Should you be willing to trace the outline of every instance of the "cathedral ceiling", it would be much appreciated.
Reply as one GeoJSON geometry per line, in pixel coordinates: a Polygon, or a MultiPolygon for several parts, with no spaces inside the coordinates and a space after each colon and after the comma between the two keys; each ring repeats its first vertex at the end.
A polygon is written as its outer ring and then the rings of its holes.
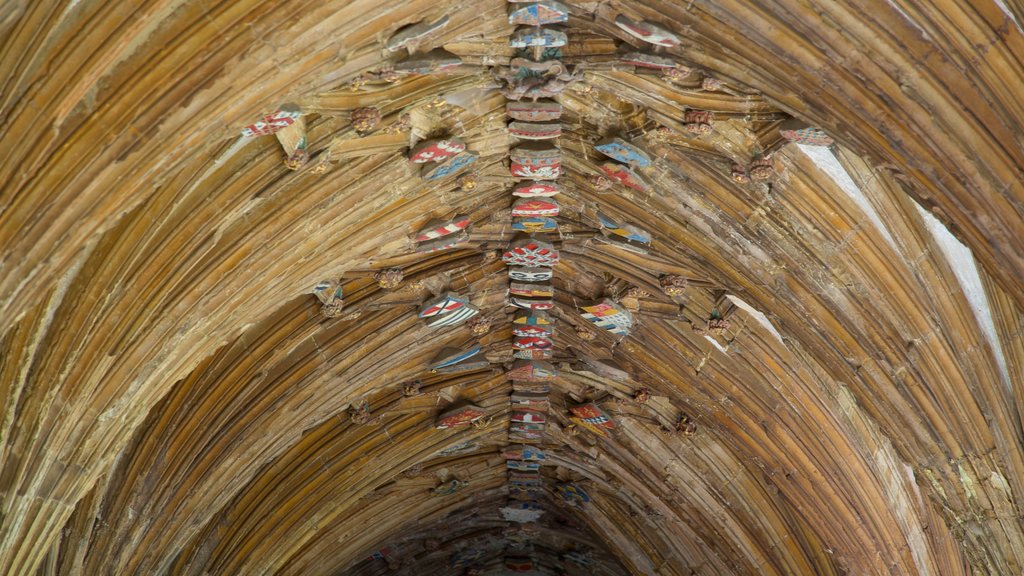
{"type": "MultiPolygon", "coordinates": [[[[1022,7],[1009,2],[567,1],[568,21],[539,27],[510,24],[510,11],[528,21],[531,3],[390,1],[14,0],[0,4],[0,568],[4,574],[328,574],[374,575],[553,574],[1018,574],[1024,572],[1022,395],[1024,391],[1024,128],[1022,7]],[[528,236],[522,226],[556,227],[528,236]]],[[[559,2],[541,2],[540,14],[558,15],[559,2]]]]}

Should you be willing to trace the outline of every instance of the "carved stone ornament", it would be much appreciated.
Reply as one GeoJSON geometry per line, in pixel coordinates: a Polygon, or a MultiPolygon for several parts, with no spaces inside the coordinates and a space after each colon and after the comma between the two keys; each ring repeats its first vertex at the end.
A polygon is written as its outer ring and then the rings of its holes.
{"type": "Polygon", "coordinates": [[[469,325],[473,334],[476,335],[483,335],[488,333],[491,328],[491,321],[488,317],[482,316],[477,316],[470,320],[469,325]]]}
{"type": "Polygon", "coordinates": [[[314,287],[313,292],[322,304],[321,311],[322,315],[327,318],[336,318],[341,316],[344,308],[344,302],[342,298],[342,287],[340,283],[336,281],[322,281],[314,287]]]}
{"type": "Polygon", "coordinates": [[[423,384],[421,380],[414,380],[402,383],[402,391],[404,396],[408,397],[412,397],[420,395],[422,393],[421,390],[423,384]]]}
{"type": "Polygon", "coordinates": [[[329,148],[319,154],[315,163],[309,170],[312,174],[320,175],[328,172],[331,166],[331,156],[329,148]]]}
{"type": "Polygon", "coordinates": [[[697,430],[697,425],[690,417],[684,414],[680,414],[676,424],[676,432],[686,436],[691,436],[695,434],[697,430]]]}
{"type": "Polygon", "coordinates": [[[607,191],[613,187],[614,183],[609,177],[593,174],[588,176],[589,183],[599,192],[607,191]]]}
{"type": "Polygon", "coordinates": [[[381,114],[380,110],[374,107],[361,107],[353,110],[350,114],[350,119],[353,126],[357,133],[364,134],[370,132],[380,124],[381,120],[381,114]]]}
{"type": "Polygon", "coordinates": [[[371,420],[371,414],[369,405],[366,401],[362,401],[354,406],[350,406],[348,410],[351,420],[355,424],[361,425],[368,424],[371,420]]]}
{"type": "Polygon", "coordinates": [[[456,182],[463,192],[469,192],[475,190],[478,185],[478,175],[474,172],[467,172],[457,178],[456,182]]]}
{"type": "Polygon", "coordinates": [[[770,157],[763,156],[753,161],[748,171],[751,179],[755,181],[765,181],[770,179],[774,173],[774,168],[770,157]]]}
{"type": "Polygon", "coordinates": [[[435,538],[428,538],[423,541],[424,550],[432,551],[436,550],[441,547],[442,543],[441,539],[435,538]]]}
{"type": "Polygon", "coordinates": [[[400,268],[391,268],[389,269],[379,271],[374,274],[374,279],[378,284],[380,288],[387,290],[394,290],[399,287],[404,278],[404,271],[400,268]]]}
{"type": "Polygon", "coordinates": [[[750,178],[745,167],[737,163],[732,164],[730,174],[733,181],[739,184],[745,184],[750,182],[750,178]]]}
{"type": "Polygon", "coordinates": [[[649,389],[645,387],[641,387],[636,390],[633,395],[633,399],[636,403],[643,404],[649,401],[651,395],[649,389]]]}
{"type": "Polygon", "coordinates": [[[711,133],[713,129],[713,112],[705,110],[689,110],[684,113],[683,122],[685,130],[691,134],[700,135],[705,135],[711,133]]]}
{"type": "Polygon", "coordinates": [[[709,76],[705,76],[702,81],[702,89],[705,91],[717,91],[723,89],[724,83],[720,80],[709,76]]]}
{"type": "Polygon", "coordinates": [[[669,296],[682,296],[685,292],[688,286],[688,280],[684,277],[677,275],[664,275],[658,279],[664,293],[669,296]]]}
{"type": "Polygon", "coordinates": [[[590,341],[594,340],[598,336],[595,332],[583,326],[576,326],[575,331],[577,335],[581,340],[586,341],[590,341]]]}

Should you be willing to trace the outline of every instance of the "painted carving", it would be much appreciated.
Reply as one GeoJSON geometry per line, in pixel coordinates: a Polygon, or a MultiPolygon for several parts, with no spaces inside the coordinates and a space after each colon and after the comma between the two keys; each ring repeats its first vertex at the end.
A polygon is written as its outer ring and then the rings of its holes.
{"type": "Polygon", "coordinates": [[[502,453],[502,457],[508,460],[518,460],[542,462],[546,460],[546,456],[542,450],[538,448],[524,445],[524,446],[506,448],[502,453]]]}
{"type": "MultiPolygon", "coordinates": [[[[491,73],[501,87],[501,93],[511,100],[551,98],[563,92],[565,88],[579,77],[579,71],[570,72],[559,59],[560,55],[557,48],[546,48],[549,58],[536,61],[523,58],[515,58],[510,61],[510,67],[497,67],[491,73]]],[[[549,106],[533,109],[514,108],[508,105],[506,109],[511,116],[513,110],[521,110],[515,118],[530,121],[540,121],[546,119],[553,119],[551,110],[556,110],[560,115],[560,110],[549,106]]],[[[522,33],[533,35],[532,31],[522,33]]],[[[543,33],[546,29],[538,29],[543,33]]]]}
{"type": "Polygon", "coordinates": [[[468,242],[469,238],[469,234],[464,232],[460,234],[453,235],[438,239],[424,242],[417,244],[416,251],[422,253],[429,253],[454,248],[461,244],[468,242]]]}
{"type": "Polygon", "coordinates": [[[512,210],[512,217],[557,216],[560,211],[560,207],[556,201],[544,198],[520,198],[513,203],[512,210]]]}
{"type": "Polygon", "coordinates": [[[527,282],[540,282],[552,280],[553,273],[550,268],[540,267],[513,267],[509,269],[509,276],[511,280],[527,282]]]}
{"type": "Polygon", "coordinates": [[[320,281],[314,288],[313,292],[322,305],[321,312],[325,318],[336,318],[341,315],[344,306],[342,285],[336,281],[320,281]]]}
{"type": "Polygon", "coordinates": [[[561,193],[561,189],[556,182],[546,181],[534,181],[532,182],[523,182],[513,188],[512,193],[514,196],[524,198],[551,197],[561,193]]]}
{"type": "Polygon", "coordinates": [[[555,486],[561,499],[571,506],[578,507],[590,502],[591,500],[590,496],[582,487],[575,483],[560,483],[555,486]]]}
{"type": "Polygon", "coordinates": [[[770,179],[774,173],[774,168],[770,157],[762,156],[753,161],[748,170],[751,179],[755,181],[765,181],[770,179]]]}
{"type": "Polygon", "coordinates": [[[371,131],[379,125],[381,121],[381,114],[379,109],[372,107],[361,107],[353,110],[350,114],[350,120],[356,132],[362,135],[371,131]]]}
{"type": "Polygon", "coordinates": [[[510,380],[531,382],[552,380],[557,377],[558,372],[553,365],[545,361],[517,360],[506,373],[506,377],[510,380]]]}
{"type": "Polygon", "coordinates": [[[447,429],[470,424],[484,417],[486,413],[483,409],[477,406],[469,404],[448,411],[439,416],[435,426],[438,429],[447,429]]]}
{"type": "Polygon", "coordinates": [[[564,47],[567,43],[567,36],[564,31],[547,28],[521,27],[516,30],[509,39],[509,47],[519,49],[536,47],[553,48],[564,47]]]}
{"type": "Polygon", "coordinates": [[[428,74],[438,72],[448,71],[458,67],[462,63],[461,58],[441,48],[437,48],[426,53],[411,55],[405,59],[395,64],[394,71],[399,74],[428,74]]]}
{"type": "Polygon", "coordinates": [[[510,266],[519,266],[534,267],[541,266],[552,267],[558,264],[559,254],[550,243],[538,238],[530,237],[513,242],[503,254],[503,261],[510,266]]]}
{"type": "Polygon", "coordinates": [[[697,425],[687,414],[680,414],[676,423],[675,431],[685,436],[691,436],[695,434],[697,430],[697,425]]]}
{"type": "Polygon", "coordinates": [[[478,178],[477,174],[473,172],[469,172],[458,177],[456,181],[459,186],[461,191],[468,192],[475,190],[478,185],[478,178]]]}
{"type": "Polygon", "coordinates": [[[683,125],[686,131],[692,134],[703,135],[711,133],[713,129],[713,112],[705,110],[688,110],[684,113],[683,120],[683,125]]]}
{"type": "Polygon", "coordinates": [[[380,288],[387,290],[394,290],[399,287],[404,278],[404,273],[401,268],[390,268],[390,269],[378,271],[374,275],[374,279],[378,284],[380,288]]]}
{"type": "Polygon", "coordinates": [[[553,324],[551,319],[544,311],[531,311],[528,313],[524,313],[516,315],[513,320],[513,333],[519,336],[550,336],[553,332],[553,324]]]}
{"type": "Polygon", "coordinates": [[[570,419],[578,425],[594,433],[605,437],[609,436],[609,431],[615,428],[614,423],[607,414],[596,405],[591,403],[569,408],[572,415],[570,419]]]}
{"type": "Polygon", "coordinates": [[[518,296],[537,298],[550,298],[554,296],[554,290],[550,283],[532,283],[512,282],[510,285],[510,294],[518,296]]]}
{"type": "Polygon", "coordinates": [[[369,404],[365,400],[356,403],[355,405],[349,407],[348,410],[351,420],[355,424],[362,425],[370,423],[371,419],[371,414],[369,404]]]}
{"type": "Polygon", "coordinates": [[[832,138],[820,128],[814,127],[796,118],[792,118],[780,124],[779,131],[781,136],[787,140],[795,143],[810,146],[830,146],[835,143],[833,138],[832,138]]]}
{"type": "Polygon", "coordinates": [[[600,169],[611,179],[616,181],[625,186],[640,192],[645,192],[648,188],[648,184],[632,170],[626,166],[613,162],[606,162],[600,165],[600,169]]]}
{"type": "MultiPolygon", "coordinates": [[[[546,394],[540,394],[524,392],[515,392],[510,397],[510,402],[513,409],[522,409],[547,410],[549,406],[548,398],[546,394]]],[[[539,457],[530,458],[525,452],[516,457],[520,459],[529,460],[534,459],[543,460],[544,456],[542,451],[539,457]]],[[[531,447],[531,451],[541,452],[540,451],[531,447]]]]}
{"type": "Polygon", "coordinates": [[[669,296],[682,296],[685,292],[688,286],[688,280],[683,276],[668,274],[669,275],[664,275],[659,278],[659,283],[664,293],[669,296]]]}
{"type": "Polygon", "coordinates": [[[513,347],[517,349],[536,349],[547,350],[554,347],[553,341],[546,337],[528,336],[522,336],[514,338],[513,342],[513,347]]]}
{"type": "Polygon", "coordinates": [[[607,176],[593,174],[588,176],[588,181],[597,193],[604,193],[611,189],[614,185],[613,181],[607,176]]]}
{"type": "Polygon", "coordinates": [[[510,6],[509,17],[509,24],[518,25],[539,26],[562,23],[568,21],[569,11],[567,6],[555,0],[542,0],[520,6],[510,6]]]}
{"type": "Polygon", "coordinates": [[[651,159],[644,151],[620,138],[612,138],[596,144],[595,148],[604,154],[620,162],[638,167],[647,167],[651,165],[651,159]]]}
{"type": "Polygon", "coordinates": [[[428,140],[420,143],[410,151],[408,158],[410,162],[416,163],[441,162],[453,157],[466,150],[466,144],[460,138],[444,138],[428,140]]]}
{"type": "Polygon", "coordinates": [[[546,424],[546,417],[542,412],[534,411],[516,411],[511,414],[511,422],[529,424],[546,424]]]}
{"type": "Polygon", "coordinates": [[[301,117],[301,110],[297,105],[291,104],[285,104],[273,113],[266,115],[259,121],[245,127],[241,131],[241,135],[245,137],[253,137],[272,134],[292,124],[301,117]]]}
{"type": "Polygon", "coordinates": [[[540,123],[518,122],[511,122],[508,126],[509,133],[517,138],[527,140],[544,140],[556,138],[561,135],[561,123],[540,123]]]}
{"type": "Polygon", "coordinates": [[[468,216],[455,216],[452,220],[444,221],[435,219],[428,223],[428,225],[418,233],[414,240],[420,242],[443,237],[463,230],[469,225],[470,221],[468,216]]]}
{"type": "Polygon", "coordinates": [[[532,216],[534,217],[516,218],[512,224],[512,230],[519,232],[524,232],[529,234],[538,233],[554,232],[558,230],[558,222],[553,218],[541,216],[532,216]]]}
{"type": "Polygon", "coordinates": [[[476,345],[463,349],[451,347],[446,347],[441,350],[430,363],[430,371],[436,373],[454,373],[475,370],[488,367],[489,363],[483,354],[480,345],[476,345]]]}
{"type": "Polygon", "coordinates": [[[541,465],[537,462],[529,462],[517,460],[506,460],[506,469],[518,471],[538,471],[541,465]]]}
{"type": "Polygon", "coordinates": [[[420,395],[423,384],[422,381],[417,379],[418,380],[408,381],[403,383],[402,388],[403,396],[408,397],[412,397],[420,395]]]}
{"type": "Polygon", "coordinates": [[[476,315],[479,311],[476,307],[472,306],[469,301],[453,293],[449,293],[425,305],[419,313],[419,317],[427,320],[428,327],[453,326],[463,322],[476,315]]]}
{"type": "Polygon", "coordinates": [[[469,325],[472,332],[476,335],[483,335],[488,333],[491,328],[491,319],[479,315],[470,320],[469,325]]]}
{"type": "Polygon", "coordinates": [[[532,102],[527,102],[511,101],[506,104],[506,113],[511,119],[532,122],[543,122],[547,121],[558,120],[562,113],[562,107],[560,103],[549,100],[540,100],[532,102]]]}
{"type": "Polygon", "coordinates": [[[480,155],[476,152],[467,150],[442,163],[434,166],[426,166],[421,173],[421,178],[428,180],[433,180],[440,179],[455,174],[475,162],[480,155]]]}
{"type": "Polygon", "coordinates": [[[515,296],[511,296],[509,300],[512,305],[518,308],[530,310],[551,310],[554,306],[554,301],[549,298],[545,299],[541,298],[527,298],[515,296]]]}
{"type": "Polygon", "coordinates": [[[615,22],[618,27],[632,36],[645,42],[659,46],[668,47],[673,47],[680,44],[679,37],[667,30],[652,23],[645,21],[635,21],[621,14],[616,17],[615,22]]]}
{"type": "Polygon", "coordinates": [[[554,357],[554,350],[523,349],[517,349],[513,351],[513,358],[525,360],[549,360],[554,357]]]}
{"type": "Polygon", "coordinates": [[[595,304],[580,307],[582,316],[597,327],[619,335],[627,335],[634,322],[632,314],[626,309],[612,300],[607,298],[595,304]]]}
{"type": "Polygon", "coordinates": [[[557,147],[546,145],[533,144],[516,147],[510,151],[510,171],[514,177],[536,180],[550,180],[557,179],[561,173],[561,151],[557,147]]]}
{"type": "Polygon", "coordinates": [[[406,48],[412,49],[422,40],[429,35],[445,27],[449,21],[449,17],[446,15],[433,22],[421,22],[403,27],[400,29],[387,41],[386,46],[389,51],[394,52],[406,48]]]}

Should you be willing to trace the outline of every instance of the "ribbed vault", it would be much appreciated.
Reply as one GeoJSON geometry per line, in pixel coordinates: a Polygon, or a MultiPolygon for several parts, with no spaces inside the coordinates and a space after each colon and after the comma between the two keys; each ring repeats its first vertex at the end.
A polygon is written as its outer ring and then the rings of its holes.
{"type": "Polygon", "coordinates": [[[550,383],[538,523],[510,523],[498,511],[509,499],[508,470],[513,317],[503,250],[514,240],[507,103],[496,79],[514,56],[506,1],[386,1],[12,0],[0,5],[0,302],[0,572],[7,574],[463,574],[468,568],[503,574],[506,557],[527,554],[540,574],[1017,574],[1024,571],[1022,394],[1024,390],[1024,120],[1022,6],[1004,2],[571,1],[561,61],[577,75],[558,95],[562,170],[554,274],[557,379],[550,383]],[[458,136],[480,157],[459,176],[427,181],[407,159],[411,146],[439,136],[458,136]],[[385,48],[401,27],[446,16],[449,23],[423,40],[414,55],[441,47],[462,60],[456,68],[420,74],[393,72],[410,51],[385,48]],[[242,128],[287,104],[301,110],[310,162],[292,171],[276,136],[239,137],[242,128]],[[614,135],[648,153],[645,192],[602,181],[597,143],[614,135]],[[655,51],[614,24],[620,15],[665,27],[683,42],[655,53],[679,65],[668,75],[622,63],[625,51],[655,51]],[[432,330],[416,314],[425,303],[448,291],[468,296],[486,322],[432,330]],[[451,249],[420,253],[412,239],[430,220],[469,216],[468,238],[451,249]],[[637,323],[626,337],[602,331],[580,316],[581,305],[606,297],[632,310],[637,323]],[[441,348],[479,343],[488,362],[468,371],[434,374],[428,367],[441,348]],[[609,243],[598,214],[648,230],[653,238],[646,254],[609,243]],[[604,439],[572,422],[569,409],[584,403],[600,405],[617,427],[604,439]],[[789,143],[779,130],[794,118],[821,128],[836,141],[829,149],[789,143]],[[437,430],[438,415],[468,402],[487,413],[472,426],[437,430]],[[326,279],[343,294],[341,312],[325,315],[313,288],[326,279]],[[585,489],[591,501],[573,506],[556,489],[568,482],[585,489]],[[712,113],[710,134],[693,130],[694,110],[712,113]],[[361,108],[379,111],[380,121],[357,127],[361,108]],[[398,269],[401,282],[380,282],[382,272],[398,269]]]}

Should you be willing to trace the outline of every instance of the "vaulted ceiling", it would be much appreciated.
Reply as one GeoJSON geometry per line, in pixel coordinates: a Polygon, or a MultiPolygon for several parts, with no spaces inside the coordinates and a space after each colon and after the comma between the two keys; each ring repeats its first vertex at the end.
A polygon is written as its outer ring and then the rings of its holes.
{"type": "Polygon", "coordinates": [[[512,523],[498,511],[510,503],[510,432],[514,317],[503,253],[515,239],[510,151],[523,144],[507,128],[516,53],[506,0],[395,1],[9,0],[0,5],[0,568],[3,574],[499,574],[509,559],[530,558],[538,574],[1018,574],[1024,572],[1024,430],[1020,424],[1024,389],[1024,7],[1016,1],[568,1],[567,43],[557,57],[569,73],[550,95],[562,105],[558,230],[547,235],[561,259],[553,269],[555,343],[543,433],[537,522],[512,523]],[[408,160],[409,150],[428,138],[459,138],[478,159],[454,175],[429,180],[408,160]],[[604,176],[598,143],[614,136],[649,155],[652,164],[634,171],[648,186],[633,189],[604,176]],[[471,322],[432,329],[417,313],[450,291],[480,310],[471,322]],[[426,252],[413,240],[420,229],[466,215],[468,235],[448,249],[426,252]],[[581,306],[604,299],[632,314],[628,335],[587,322],[581,306]],[[478,345],[487,360],[466,371],[430,370],[440,350],[478,345]],[[654,48],[615,23],[622,17],[663,27],[680,38],[678,46],[654,48]],[[792,143],[780,131],[794,118],[834,138],[829,148],[792,143]],[[243,135],[243,128],[282,108],[301,120],[276,135],[243,135]],[[597,214],[650,233],[650,246],[624,246],[597,214]],[[607,434],[572,419],[571,408],[597,405],[615,426],[607,434]],[[439,47],[460,61],[457,66],[411,71],[407,63],[439,47]],[[472,424],[438,429],[440,415],[470,404],[486,414],[472,424]],[[395,51],[396,32],[448,16],[446,25],[395,51]],[[639,51],[672,61],[668,71],[634,66],[624,54],[639,51]],[[562,498],[566,486],[586,492],[589,502],[562,498]]]}

